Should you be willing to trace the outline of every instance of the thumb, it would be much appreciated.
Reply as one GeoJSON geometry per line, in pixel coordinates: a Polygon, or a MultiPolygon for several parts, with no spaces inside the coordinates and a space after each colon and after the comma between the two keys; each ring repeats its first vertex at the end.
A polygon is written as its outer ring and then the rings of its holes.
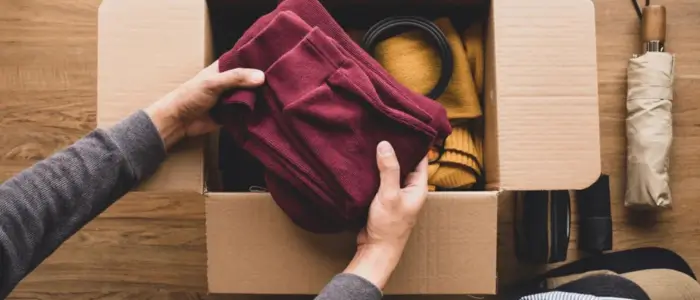
{"type": "Polygon", "coordinates": [[[391,200],[398,197],[401,189],[400,184],[400,166],[392,146],[387,141],[381,141],[377,147],[377,160],[380,178],[380,185],[378,193],[382,199],[391,200]]]}
{"type": "Polygon", "coordinates": [[[209,88],[214,91],[220,92],[228,89],[241,87],[248,88],[256,87],[260,85],[264,82],[265,76],[263,72],[256,69],[240,68],[236,68],[219,73],[213,76],[209,81],[209,88]]]}

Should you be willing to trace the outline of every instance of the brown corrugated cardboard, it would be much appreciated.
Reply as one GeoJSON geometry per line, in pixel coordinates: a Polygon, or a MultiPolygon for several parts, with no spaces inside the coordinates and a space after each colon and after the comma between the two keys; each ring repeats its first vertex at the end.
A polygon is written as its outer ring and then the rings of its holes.
{"type": "MultiPolygon", "coordinates": [[[[494,0],[491,5],[487,52],[485,104],[486,122],[485,160],[487,192],[449,192],[431,193],[400,264],[386,289],[386,294],[494,294],[496,290],[496,216],[498,199],[511,196],[510,190],[553,189],[577,189],[591,184],[599,173],[600,166],[594,12],[590,0],[494,0]]],[[[147,190],[171,190],[206,191],[208,274],[209,291],[215,293],[271,294],[315,294],[336,273],[342,270],[352,257],[355,238],[353,234],[313,235],[294,226],[266,193],[216,193],[214,163],[217,156],[215,144],[206,152],[203,140],[191,140],[173,151],[157,175],[140,189],[147,190]]],[[[99,17],[98,124],[107,126],[155,100],[189,78],[210,62],[212,49],[207,4],[204,0],[103,0],[99,17]]],[[[226,0],[228,6],[243,8],[251,2],[226,0]]],[[[448,0],[452,3],[471,3],[475,1],[448,0]]]]}
{"type": "MultiPolygon", "coordinates": [[[[127,0],[123,1],[104,1],[99,9],[98,40],[98,81],[97,122],[99,127],[109,126],[137,110],[157,100],[193,76],[211,61],[211,51],[207,4],[203,1],[150,1],[127,0]]],[[[145,190],[166,190],[203,191],[203,148],[202,140],[192,140],[183,143],[171,151],[168,159],[154,176],[139,188],[145,190]]]]}
{"type": "MultiPolygon", "coordinates": [[[[210,193],[206,199],[209,291],[213,293],[229,293],[254,294],[262,292],[272,294],[316,294],[336,274],[344,269],[354,253],[356,238],[354,234],[344,234],[324,236],[311,234],[294,226],[277,206],[268,194],[234,195],[227,193],[210,193]]],[[[497,192],[453,193],[442,192],[431,194],[423,210],[400,263],[386,287],[385,294],[491,294],[495,292],[496,273],[495,264],[496,258],[497,192]]]]}
{"type": "Polygon", "coordinates": [[[593,183],[600,173],[600,154],[595,23],[593,3],[588,0],[542,0],[532,1],[510,0],[495,0],[492,5],[491,26],[491,63],[487,72],[492,74],[487,100],[496,117],[497,129],[487,128],[487,134],[496,132],[497,147],[486,150],[497,155],[490,160],[498,160],[497,164],[486,164],[487,172],[502,190],[543,190],[582,189],[593,183]]]}

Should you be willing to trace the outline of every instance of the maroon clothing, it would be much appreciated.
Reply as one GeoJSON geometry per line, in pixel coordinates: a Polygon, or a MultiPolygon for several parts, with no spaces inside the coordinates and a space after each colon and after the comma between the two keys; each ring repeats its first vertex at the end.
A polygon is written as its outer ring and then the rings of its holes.
{"type": "Polygon", "coordinates": [[[258,90],[238,90],[223,97],[223,109],[218,112],[224,127],[243,148],[260,160],[267,170],[267,187],[275,200],[297,225],[314,232],[333,232],[359,228],[364,225],[368,208],[378,188],[379,178],[376,163],[376,145],[385,139],[394,146],[400,163],[402,179],[412,171],[434,142],[444,139],[452,131],[445,112],[437,102],[415,93],[400,85],[351,39],[316,0],[287,0],[280,3],[276,10],[262,17],[251,26],[231,50],[220,57],[220,71],[241,67],[261,69],[266,73],[266,84],[258,90]]]}

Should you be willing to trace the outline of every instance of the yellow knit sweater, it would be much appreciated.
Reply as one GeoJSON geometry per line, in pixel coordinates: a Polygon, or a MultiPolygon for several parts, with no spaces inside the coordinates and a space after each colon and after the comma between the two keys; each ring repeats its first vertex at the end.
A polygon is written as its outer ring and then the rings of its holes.
{"type": "MultiPolygon", "coordinates": [[[[448,18],[440,18],[434,22],[440,28],[447,38],[452,50],[455,65],[451,80],[446,90],[437,100],[445,107],[448,117],[453,124],[453,133],[445,140],[445,152],[439,161],[429,164],[429,183],[432,189],[438,187],[451,189],[470,188],[482,174],[481,166],[483,159],[481,138],[471,133],[466,121],[482,116],[479,98],[483,85],[483,41],[481,24],[475,24],[466,29],[461,38],[448,18]]],[[[373,55],[377,60],[396,80],[415,92],[425,94],[431,90],[440,77],[441,62],[437,52],[421,31],[412,31],[384,40],[378,44],[373,55]]]]}

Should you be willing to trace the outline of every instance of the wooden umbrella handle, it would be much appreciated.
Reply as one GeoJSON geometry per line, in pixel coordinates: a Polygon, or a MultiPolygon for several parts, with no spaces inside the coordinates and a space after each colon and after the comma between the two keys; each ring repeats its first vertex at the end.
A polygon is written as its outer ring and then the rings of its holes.
{"type": "Polygon", "coordinates": [[[650,5],[643,8],[642,27],[642,42],[646,43],[654,41],[659,41],[663,45],[666,38],[666,10],[664,6],[658,5],[650,5]]]}

